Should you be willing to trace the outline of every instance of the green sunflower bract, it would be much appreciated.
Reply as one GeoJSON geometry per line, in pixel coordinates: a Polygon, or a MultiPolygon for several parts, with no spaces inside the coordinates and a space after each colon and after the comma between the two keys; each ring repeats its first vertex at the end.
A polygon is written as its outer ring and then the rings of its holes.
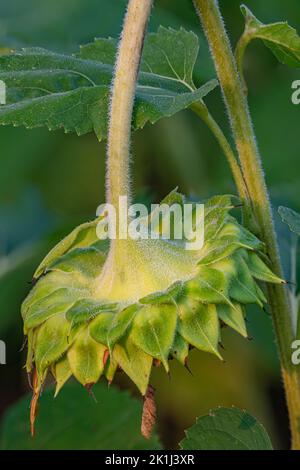
{"type": "MultiPolygon", "coordinates": [[[[272,273],[263,260],[263,244],[230,215],[230,210],[234,207],[231,196],[224,195],[212,198],[205,203],[205,243],[200,251],[187,251],[179,241],[169,240],[123,240],[122,259],[110,251],[108,241],[98,240],[96,229],[99,219],[79,226],[51,250],[33,275],[37,281],[21,307],[25,333],[28,337],[28,356],[26,366],[28,374],[35,370],[34,397],[38,395],[48,373],[52,373],[56,381],[56,394],[72,375],[82,384],[89,387],[104,376],[111,382],[117,369],[122,369],[136,385],[142,394],[146,392],[154,359],[168,371],[170,358],[174,358],[185,366],[190,346],[221,357],[218,347],[220,340],[220,323],[226,324],[247,338],[244,306],[253,302],[262,307],[266,299],[257,281],[277,283],[284,282],[272,273]]],[[[163,202],[170,206],[176,202],[184,203],[184,197],[174,190],[163,202]]],[[[32,410],[32,422],[36,415],[32,410]]]]}

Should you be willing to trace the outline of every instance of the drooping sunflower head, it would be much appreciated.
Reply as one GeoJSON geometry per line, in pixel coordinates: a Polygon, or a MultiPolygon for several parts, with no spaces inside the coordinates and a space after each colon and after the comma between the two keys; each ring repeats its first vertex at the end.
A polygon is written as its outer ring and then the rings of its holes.
{"type": "MultiPolygon", "coordinates": [[[[220,340],[220,322],[225,324],[247,337],[245,322],[245,305],[252,303],[262,306],[267,299],[257,281],[280,283],[284,282],[273,274],[263,260],[263,244],[230,215],[233,204],[231,196],[217,196],[205,202],[204,209],[204,245],[198,250],[186,250],[185,242],[163,237],[161,224],[152,225],[159,235],[158,239],[120,240],[115,244],[100,240],[98,230],[99,218],[76,228],[49,253],[35,272],[36,283],[22,305],[25,333],[28,337],[27,373],[35,371],[34,397],[37,397],[48,373],[52,373],[56,382],[56,394],[72,375],[88,388],[99,380],[102,375],[111,383],[117,369],[123,369],[144,396],[148,386],[153,360],[161,364],[168,371],[170,358],[174,358],[185,365],[188,357],[190,346],[221,357],[218,347],[220,340]]],[[[175,203],[183,205],[185,199],[174,190],[163,202],[171,207],[175,203]]],[[[157,214],[152,212],[149,217],[152,221],[157,214]]]]}

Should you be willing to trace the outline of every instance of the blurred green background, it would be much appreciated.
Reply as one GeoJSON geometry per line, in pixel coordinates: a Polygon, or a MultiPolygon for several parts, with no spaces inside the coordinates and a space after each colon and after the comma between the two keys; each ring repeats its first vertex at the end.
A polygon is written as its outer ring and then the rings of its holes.
{"type": "MultiPolygon", "coordinates": [[[[26,374],[23,369],[25,354],[22,345],[24,341],[20,316],[20,303],[30,288],[29,284],[34,268],[52,245],[77,224],[92,218],[99,203],[104,201],[105,142],[99,144],[94,134],[78,137],[60,132],[51,133],[44,129],[0,128],[0,338],[7,344],[7,366],[0,365],[0,419],[5,410],[29,390],[26,374]]],[[[244,407],[265,425],[276,448],[287,448],[289,444],[287,417],[270,317],[265,313],[254,308],[250,311],[248,327],[253,340],[245,341],[233,332],[224,331],[224,364],[206,354],[193,350],[190,361],[191,375],[182,367],[172,364],[170,379],[162,370],[154,369],[152,383],[156,387],[159,419],[158,430],[164,446],[174,448],[182,437],[184,429],[192,424],[196,417],[219,405],[244,407]]],[[[134,156],[133,171],[134,191],[137,199],[157,202],[177,185],[183,193],[202,197],[235,191],[227,164],[211,134],[197,118],[185,110],[172,118],[159,121],[155,126],[148,125],[134,135],[132,151],[134,156]]],[[[245,70],[249,86],[249,98],[259,144],[263,157],[267,181],[275,207],[281,203],[300,211],[299,185],[300,161],[299,118],[300,108],[291,104],[291,82],[300,78],[300,70],[291,70],[279,64],[267,48],[255,41],[247,52],[245,70]]],[[[0,45],[15,47],[37,45],[60,51],[75,52],[79,44],[92,41],[94,37],[119,36],[126,0],[120,0],[14,0],[2,0],[0,7],[0,45]]],[[[156,0],[149,29],[155,31],[160,24],[177,28],[181,25],[196,32],[200,39],[200,54],[196,72],[197,83],[216,76],[190,0],[156,0]]],[[[248,0],[247,5],[262,21],[269,22],[287,19],[296,29],[300,24],[299,0],[248,0]]],[[[233,44],[244,29],[238,0],[220,1],[233,44]]],[[[217,89],[206,100],[213,114],[231,136],[220,93],[217,89]]],[[[289,276],[289,232],[277,221],[287,280],[289,276]]],[[[120,376],[118,383],[120,387],[128,387],[128,383],[120,376]]]]}

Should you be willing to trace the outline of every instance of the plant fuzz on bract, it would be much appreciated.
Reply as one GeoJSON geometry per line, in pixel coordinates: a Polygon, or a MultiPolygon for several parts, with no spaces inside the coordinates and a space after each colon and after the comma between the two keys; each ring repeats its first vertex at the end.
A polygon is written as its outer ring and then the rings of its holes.
{"type": "MultiPolygon", "coordinates": [[[[21,307],[25,333],[28,337],[28,354],[26,368],[28,373],[34,372],[33,396],[31,414],[31,424],[33,432],[38,396],[47,375],[50,371],[56,380],[56,395],[72,375],[88,389],[104,375],[110,384],[118,368],[122,369],[138,387],[142,395],[146,394],[153,362],[161,364],[168,373],[169,359],[173,358],[186,365],[190,346],[214,354],[222,360],[218,347],[220,340],[220,321],[247,337],[244,306],[253,302],[262,307],[267,300],[257,281],[276,283],[284,282],[272,273],[262,259],[263,245],[257,238],[239,224],[229,213],[233,207],[232,196],[215,196],[205,203],[205,243],[200,251],[186,251],[183,242],[172,240],[120,240],[123,244],[122,257],[113,256],[107,242],[97,238],[96,231],[98,219],[77,227],[48,254],[36,271],[34,277],[38,280],[21,307]]],[[[171,206],[179,201],[183,204],[185,198],[174,190],[163,202],[171,206]]]]}

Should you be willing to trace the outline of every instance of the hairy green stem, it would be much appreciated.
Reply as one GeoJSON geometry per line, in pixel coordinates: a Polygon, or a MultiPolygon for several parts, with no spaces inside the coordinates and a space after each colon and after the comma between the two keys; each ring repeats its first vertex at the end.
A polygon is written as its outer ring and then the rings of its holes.
{"type": "Polygon", "coordinates": [[[118,55],[112,89],[108,137],[107,156],[106,202],[114,206],[118,215],[119,196],[127,196],[128,200],[128,204],[130,204],[130,178],[129,173],[131,130],[132,115],[136,86],[145,34],[153,0],[129,0],[127,12],[125,17],[122,35],[120,42],[118,55]]]}
{"type": "Polygon", "coordinates": [[[245,31],[240,38],[236,47],[235,53],[235,57],[238,70],[242,84],[244,92],[246,95],[248,93],[248,89],[246,81],[244,77],[244,73],[243,68],[245,52],[248,45],[251,40],[251,35],[250,35],[245,31]]]}
{"type": "Polygon", "coordinates": [[[106,201],[114,207],[116,216],[115,224],[116,238],[111,240],[109,252],[102,270],[100,282],[101,288],[108,293],[112,290],[117,277],[123,275],[123,269],[127,262],[126,254],[128,250],[127,229],[128,231],[127,221],[123,219],[122,214],[123,208],[127,212],[131,201],[130,186],[130,157],[131,127],[134,101],[138,75],[146,30],[153,0],[129,0],[121,37],[112,88],[108,137],[107,156],[106,201]],[[122,204],[122,210],[118,204],[122,204]]]}
{"type": "Polygon", "coordinates": [[[298,308],[297,287],[297,259],[298,241],[298,237],[295,233],[291,233],[291,251],[290,255],[291,275],[291,280],[290,278],[291,286],[289,292],[291,305],[292,319],[294,331],[297,337],[298,308]]]}
{"type": "Polygon", "coordinates": [[[194,112],[208,127],[218,142],[226,158],[231,169],[234,180],[243,204],[243,213],[245,222],[248,226],[253,225],[252,216],[251,204],[246,184],[240,167],[237,161],[233,150],[222,130],[211,114],[203,101],[200,101],[193,104],[191,108],[194,112]]]}
{"type": "MultiPolygon", "coordinates": [[[[266,246],[266,250],[270,260],[271,267],[278,276],[283,277],[272,215],[272,211],[266,186],[259,153],[245,95],[227,33],[222,19],[217,0],[193,0],[208,40],[229,116],[244,176],[252,203],[254,215],[260,228],[260,235],[266,246]]],[[[275,286],[271,285],[268,289],[268,295],[278,347],[289,414],[292,437],[292,449],[300,449],[300,387],[299,372],[291,361],[291,345],[294,338],[290,312],[290,302],[285,288],[279,285],[275,286]]]]}

